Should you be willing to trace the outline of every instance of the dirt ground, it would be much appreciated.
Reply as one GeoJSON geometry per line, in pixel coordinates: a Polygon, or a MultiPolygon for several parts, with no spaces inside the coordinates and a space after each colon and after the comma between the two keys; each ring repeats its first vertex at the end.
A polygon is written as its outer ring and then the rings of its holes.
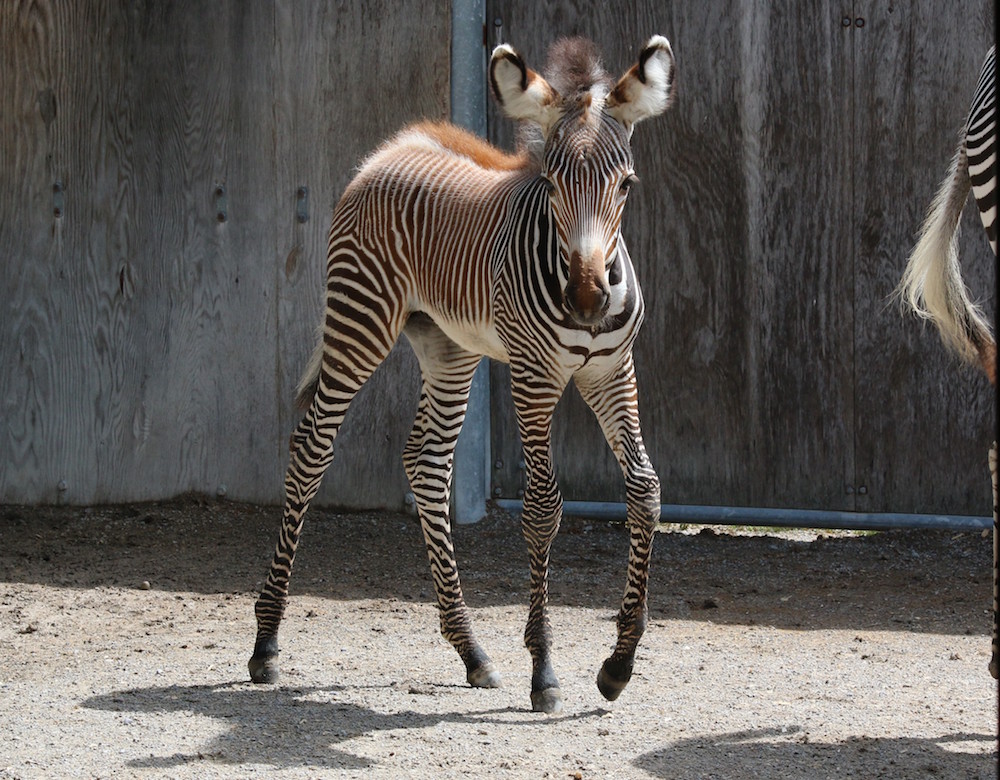
{"type": "Polygon", "coordinates": [[[629,686],[615,703],[603,701],[593,681],[614,640],[614,618],[624,581],[627,535],[622,525],[567,518],[553,552],[551,597],[556,669],[562,683],[566,709],[554,717],[529,711],[529,660],[521,642],[526,609],[526,557],[516,518],[499,512],[455,533],[461,572],[478,635],[505,678],[502,689],[470,689],[459,658],[441,638],[418,522],[405,514],[310,512],[292,583],[292,596],[281,635],[283,680],[276,686],[253,686],[245,669],[254,639],[253,601],[267,569],[279,521],[278,509],[189,500],[181,502],[92,509],[0,507],[0,778],[443,778],[854,778],[993,778],[997,759],[997,687],[988,673],[991,540],[976,534],[897,532],[866,535],[795,533],[748,534],[710,528],[658,534],[654,548],[649,623],[629,686]]]}

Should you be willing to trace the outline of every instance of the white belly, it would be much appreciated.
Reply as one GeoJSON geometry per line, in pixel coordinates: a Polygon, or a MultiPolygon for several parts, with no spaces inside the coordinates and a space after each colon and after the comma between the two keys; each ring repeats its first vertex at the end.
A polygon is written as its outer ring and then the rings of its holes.
{"type": "Polygon", "coordinates": [[[495,325],[483,326],[460,322],[450,321],[443,318],[436,317],[432,314],[432,318],[441,330],[453,341],[464,349],[475,354],[480,354],[504,363],[509,363],[509,356],[498,335],[495,325]]]}

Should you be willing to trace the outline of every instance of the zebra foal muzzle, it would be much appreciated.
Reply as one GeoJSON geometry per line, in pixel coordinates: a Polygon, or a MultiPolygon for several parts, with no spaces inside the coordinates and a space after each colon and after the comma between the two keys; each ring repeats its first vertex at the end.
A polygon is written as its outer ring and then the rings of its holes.
{"type": "Polygon", "coordinates": [[[568,282],[563,292],[564,302],[572,318],[580,325],[592,326],[601,321],[608,311],[610,303],[610,288],[606,277],[604,252],[596,250],[587,258],[580,251],[570,253],[569,274],[568,282]]]}

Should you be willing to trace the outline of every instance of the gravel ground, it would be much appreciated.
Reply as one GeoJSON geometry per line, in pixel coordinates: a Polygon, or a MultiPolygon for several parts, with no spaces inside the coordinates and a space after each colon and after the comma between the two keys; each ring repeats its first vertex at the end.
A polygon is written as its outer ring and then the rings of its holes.
{"type": "Polygon", "coordinates": [[[993,778],[997,760],[997,686],[988,673],[991,539],[975,534],[900,532],[876,534],[752,533],[710,528],[658,534],[654,551],[649,626],[638,653],[634,678],[617,702],[603,701],[593,680],[614,641],[614,617],[624,580],[627,534],[621,525],[567,518],[553,553],[551,596],[556,665],[566,709],[555,717],[530,712],[528,657],[521,640],[526,612],[526,558],[516,519],[501,512],[455,533],[460,565],[478,635],[505,678],[500,690],[469,689],[460,660],[440,636],[419,525],[407,514],[310,512],[292,583],[292,596],[282,633],[282,682],[274,686],[252,686],[246,668],[254,637],[253,600],[267,570],[281,512],[273,508],[188,500],[179,502],[91,509],[0,507],[0,709],[0,778],[452,778],[894,778],[993,778]]]}

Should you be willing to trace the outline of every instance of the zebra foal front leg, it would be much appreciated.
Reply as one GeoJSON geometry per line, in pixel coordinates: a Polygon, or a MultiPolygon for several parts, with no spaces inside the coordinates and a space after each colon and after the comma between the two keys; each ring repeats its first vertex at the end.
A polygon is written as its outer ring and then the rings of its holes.
{"type": "Polygon", "coordinates": [[[660,515],[661,497],[659,480],[646,454],[639,421],[637,389],[631,353],[621,367],[609,375],[602,375],[592,372],[578,374],[575,380],[582,395],[595,414],[611,449],[622,470],[625,479],[629,549],[627,578],[621,607],[617,619],[618,639],[612,654],[603,664],[597,678],[597,685],[603,696],[610,701],[615,700],[630,680],[637,646],[646,626],[648,574],[654,530],[660,515]]]}
{"type": "Polygon", "coordinates": [[[547,385],[526,373],[518,372],[512,363],[512,393],[516,409],[526,469],[526,481],[522,512],[522,532],[527,543],[529,559],[529,610],[524,639],[532,659],[531,700],[533,711],[556,713],[562,710],[563,704],[560,685],[551,663],[551,628],[547,612],[548,593],[547,578],[551,545],[557,533],[562,515],[562,498],[555,479],[551,455],[551,425],[552,415],[566,382],[547,385]]]}

